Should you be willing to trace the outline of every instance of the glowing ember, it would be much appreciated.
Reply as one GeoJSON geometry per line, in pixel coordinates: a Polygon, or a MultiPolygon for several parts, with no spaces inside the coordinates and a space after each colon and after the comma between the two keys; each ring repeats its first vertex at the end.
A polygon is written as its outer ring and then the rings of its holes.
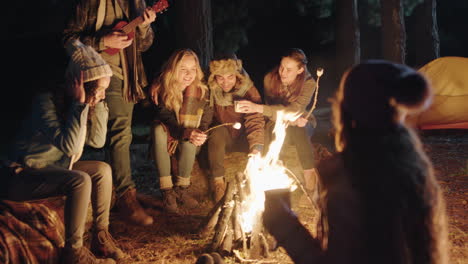
{"type": "Polygon", "coordinates": [[[297,187],[293,179],[288,176],[285,168],[280,160],[278,160],[280,151],[283,144],[286,133],[286,128],[289,121],[294,120],[298,118],[298,113],[286,114],[282,111],[277,111],[277,120],[274,128],[275,140],[270,144],[268,153],[263,157],[259,154],[251,155],[249,159],[244,173],[249,181],[250,193],[242,203],[242,214],[241,219],[244,232],[250,232],[259,216],[264,210],[265,191],[275,189],[288,189],[292,192],[297,187]]]}

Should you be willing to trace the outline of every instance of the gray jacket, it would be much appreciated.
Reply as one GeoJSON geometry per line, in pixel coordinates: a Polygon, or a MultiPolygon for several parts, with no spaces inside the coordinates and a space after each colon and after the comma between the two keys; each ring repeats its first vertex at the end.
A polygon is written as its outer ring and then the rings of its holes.
{"type": "Polygon", "coordinates": [[[80,157],[85,144],[95,148],[99,148],[103,147],[106,140],[107,125],[108,117],[108,109],[104,102],[100,102],[95,106],[93,117],[88,121],[89,105],[73,102],[69,107],[65,121],[62,121],[59,117],[54,103],[52,99],[52,93],[44,93],[37,96],[33,102],[30,116],[24,122],[19,131],[18,136],[13,148],[10,152],[9,159],[25,167],[34,168],[42,168],[51,166],[65,168],[71,168],[72,164],[72,158],[74,162],[80,157]],[[84,139],[83,143],[80,139],[84,139]]]}

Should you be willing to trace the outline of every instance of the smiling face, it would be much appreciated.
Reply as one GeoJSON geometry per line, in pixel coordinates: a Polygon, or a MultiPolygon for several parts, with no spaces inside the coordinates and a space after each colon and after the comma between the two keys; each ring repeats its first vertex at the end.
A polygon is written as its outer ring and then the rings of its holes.
{"type": "Polygon", "coordinates": [[[278,69],[279,74],[282,84],[287,86],[292,84],[295,81],[296,77],[304,71],[304,69],[298,62],[293,59],[289,57],[283,57],[280,64],[279,71],[278,69]]]}
{"type": "Polygon", "coordinates": [[[180,61],[177,67],[177,74],[176,79],[179,84],[180,84],[181,90],[183,90],[187,87],[192,84],[196,77],[197,73],[197,63],[194,57],[190,55],[185,55],[180,61]]]}
{"type": "Polygon", "coordinates": [[[236,83],[237,79],[236,75],[234,73],[231,73],[227,74],[223,74],[217,75],[216,74],[215,79],[217,83],[222,89],[225,92],[230,92],[234,87],[236,83]]]}

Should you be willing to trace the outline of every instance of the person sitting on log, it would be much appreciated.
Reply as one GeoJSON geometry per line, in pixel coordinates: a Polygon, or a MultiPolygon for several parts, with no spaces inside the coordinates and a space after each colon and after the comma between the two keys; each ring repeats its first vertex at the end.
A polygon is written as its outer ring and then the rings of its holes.
{"type": "Polygon", "coordinates": [[[280,199],[271,198],[266,200],[263,218],[264,225],[276,239],[279,245],[284,247],[295,263],[392,263],[430,263],[437,264],[448,263],[447,253],[447,227],[444,202],[441,190],[434,175],[432,164],[422,148],[420,140],[417,135],[405,122],[405,114],[423,110],[428,106],[432,97],[432,90],[424,76],[407,66],[380,60],[370,60],[357,65],[344,74],[333,105],[334,125],[336,130],[335,139],[337,153],[317,166],[323,187],[321,195],[322,218],[317,227],[318,235],[312,236],[295,215],[280,199]]]}
{"type": "Polygon", "coordinates": [[[112,170],[106,162],[87,160],[80,160],[85,144],[95,148],[103,148],[106,138],[108,110],[103,100],[112,75],[111,68],[94,49],[76,40],[68,43],[67,52],[70,56],[65,85],[51,91],[38,94],[33,102],[30,116],[24,122],[19,131],[17,140],[8,154],[10,171],[10,176],[4,183],[7,187],[6,200],[21,201],[59,196],[66,196],[64,211],[65,245],[62,254],[61,263],[115,263],[114,259],[122,259],[125,255],[115,242],[108,230],[112,190],[112,170]],[[83,238],[90,199],[93,210],[93,220],[92,253],[83,244],[83,238]],[[99,260],[95,255],[105,257],[99,260]]]}
{"type": "Polygon", "coordinates": [[[198,202],[189,193],[188,188],[191,183],[191,174],[197,153],[201,145],[205,143],[207,136],[203,131],[207,129],[212,117],[212,109],[209,103],[209,91],[203,79],[204,75],[201,69],[198,57],[192,49],[179,49],[173,53],[163,67],[162,72],[153,82],[150,89],[150,93],[155,107],[155,121],[152,127],[150,148],[152,157],[155,161],[159,174],[159,184],[162,192],[164,209],[169,212],[177,213],[179,204],[192,208],[198,206],[198,202]],[[176,155],[176,164],[174,169],[171,159],[171,155],[176,155]],[[176,180],[173,185],[173,176],[176,180]]]}
{"type": "Polygon", "coordinates": [[[262,114],[256,113],[244,113],[236,112],[234,103],[238,100],[248,100],[260,104],[262,100],[260,95],[249,76],[242,66],[242,61],[238,59],[235,54],[223,54],[218,56],[210,62],[210,74],[208,80],[211,98],[210,102],[214,104],[212,127],[228,123],[234,124],[239,123],[242,127],[222,126],[211,130],[208,142],[208,159],[210,167],[210,177],[211,189],[214,194],[214,199],[217,203],[224,194],[226,186],[224,176],[225,176],[224,159],[226,151],[240,151],[252,154],[260,153],[263,149],[264,141],[264,127],[265,121],[262,114]]]}

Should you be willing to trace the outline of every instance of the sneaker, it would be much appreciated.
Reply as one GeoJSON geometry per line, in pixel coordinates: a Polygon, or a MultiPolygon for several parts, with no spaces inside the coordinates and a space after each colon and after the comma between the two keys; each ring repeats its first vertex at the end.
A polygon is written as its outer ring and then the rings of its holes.
{"type": "Polygon", "coordinates": [[[226,187],[226,185],[223,177],[215,177],[212,182],[212,189],[215,203],[219,202],[224,195],[226,187]]]}
{"type": "Polygon", "coordinates": [[[83,247],[77,249],[73,248],[65,247],[62,252],[62,256],[61,261],[62,264],[113,264],[117,263],[112,259],[110,258],[100,259],[95,257],[91,251],[87,248],[83,246],[83,247]]]}
{"type": "Polygon", "coordinates": [[[176,192],[171,188],[172,189],[162,190],[163,204],[163,206],[164,210],[170,213],[174,213],[176,214],[178,213],[177,196],[176,192]]]}
{"type": "Polygon", "coordinates": [[[177,194],[177,201],[183,205],[188,208],[194,208],[198,206],[199,205],[198,201],[191,196],[188,191],[188,187],[185,187],[179,186],[175,188],[175,190],[177,194]]]}
{"type": "Polygon", "coordinates": [[[153,224],[153,218],[146,213],[139,203],[136,198],[136,188],[131,188],[125,192],[118,200],[116,204],[117,210],[118,208],[119,213],[126,221],[131,223],[137,225],[147,226],[153,224]]]}
{"type": "Polygon", "coordinates": [[[92,248],[96,255],[100,256],[107,257],[117,260],[124,258],[127,255],[117,246],[117,242],[115,240],[107,230],[101,230],[94,233],[92,241],[92,248]]]}

